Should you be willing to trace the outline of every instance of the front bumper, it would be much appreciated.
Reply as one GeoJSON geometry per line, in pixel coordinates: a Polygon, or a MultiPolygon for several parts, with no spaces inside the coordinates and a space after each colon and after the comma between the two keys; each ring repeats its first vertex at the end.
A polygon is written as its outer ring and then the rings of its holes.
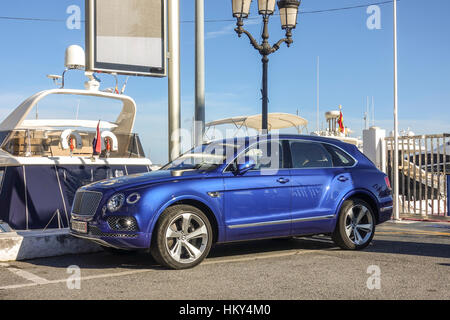
{"type": "MultiPolygon", "coordinates": [[[[87,233],[82,233],[72,229],[72,222],[70,229],[70,234],[76,237],[93,241],[101,245],[115,248],[128,250],[139,249],[148,249],[150,246],[150,242],[151,236],[147,233],[139,232],[112,231],[103,225],[92,222],[87,222],[87,233]]],[[[83,222],[83,220],[76,220],[72,218],[72,221],[76,221],[83,222]]]]}

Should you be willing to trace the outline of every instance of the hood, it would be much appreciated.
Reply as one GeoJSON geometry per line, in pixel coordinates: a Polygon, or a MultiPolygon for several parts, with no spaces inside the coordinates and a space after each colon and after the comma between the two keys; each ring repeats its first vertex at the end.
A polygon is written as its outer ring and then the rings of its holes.
{"type": "Polygon", "coordinates": [[[146,173],[141,173],[100,181],[84,186],[83,189],[96,190],[116,189],[116,191],[127,188],[140,187],[157,183],[183,179],[202,178],[207,174],[201,171],[193,170],[159,170],[146,173]]]}

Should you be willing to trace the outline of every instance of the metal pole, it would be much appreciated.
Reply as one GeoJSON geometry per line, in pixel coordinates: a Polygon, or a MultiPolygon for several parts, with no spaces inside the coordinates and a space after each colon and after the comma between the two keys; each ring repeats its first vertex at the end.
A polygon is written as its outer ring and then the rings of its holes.
{"type": "Polygon", "coordinates": [[[369,102],[369,98],[367,95],[366,104],[366,109],[368,116],[368,125],[367,129],[371,128],[370,127],[370,113],[369,102]]]}
{"type": "Polygon", "coordinates": [[[263,56],[262,60],[263,68],[263,77],[262,79],[263,83],[262,96],[263,94],[262,101],[262,132],[263,134],[268,133],[268,80],[268,62],[269,60],[267,56],[263,56]]]}
{"type": "Polygon", "coordinates": [[[399,181],[398,166],[399,158],[398,151],[399,153],[398,134],[398,70],[397,65],[398,61],[397,40],[397,0],[394,0],[393,4],[394,8],[394,72],[394,169],[393,167],[394,175],[394,220],[400,220],[399,205],[398,201],[399,195],[399,181]]]}
{"type": "Polygon", "coordinates": [[[373,95],[372,98],[372,126],[375,126],[375,103],[373,95]]]}
{"type": "Polygon", "coordinates": [[[180,155],[180,136],[181,122],[180,113],[181,106],[180,83],[180,21],[179,0],[168,0],[168,49],[169,53],[168,66],[168,109],[169,147],[169,160],[171,161],[180,155]]]}
{"type": "Polygon", "coordinates": [[[320,58],[318,55],[317,60],[317,104],[316,123],[316,129],[318,133],[320,131],[319,124],[319,115],[320,109],[319,111],[320,93],[320,73],[319,75],[320,69],[320,58]]]}
{"type": "Polygon", "coordinates": [[[205,59],[204,36],[204,0],[196,0],[196,16],[195,20],[196,22],[195,26],[196,34],[196,49],[195,53],[196,69],[196,74],[195,79],[196,83],[195,88],[196,93],[195,104],[195,119],[194,126],[195,144],[196,146],[202,144],[205,127],[205,59]]]}
{"type": "MultiPolygon", "coordinates": [[[[263,81],[262,96],[262,133],[267,135],[268,131],[268,61],[269,61],[267,52],[262,53],[261,51],[262,56],[263,72],[262,83],[263,81]]],[[[264,16],[263,20],[264,24],[262,38],[263,39],[262,46],[263,49],[267,47],[268,49],[271,45],[268,43],[269,35],[268,26],[269,20],[269,16],[264,16]]]]}

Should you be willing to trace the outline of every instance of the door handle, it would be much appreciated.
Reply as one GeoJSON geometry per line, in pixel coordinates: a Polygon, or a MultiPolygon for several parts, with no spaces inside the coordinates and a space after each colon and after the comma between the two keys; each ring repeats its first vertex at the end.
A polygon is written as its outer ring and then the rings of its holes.
{"type": "Polygon", "coordinates": [[[342,182],[345,182],[349,180],[350,179],[344,176],[340,176],[339,178],[338,176],[338,180],[342,182]]]}
{"type": "Polygon", "coordinates": [[[291,180],[284,178],[280,178],[276,181],[282,184],[285,184],[289,182],[291,180]]]}

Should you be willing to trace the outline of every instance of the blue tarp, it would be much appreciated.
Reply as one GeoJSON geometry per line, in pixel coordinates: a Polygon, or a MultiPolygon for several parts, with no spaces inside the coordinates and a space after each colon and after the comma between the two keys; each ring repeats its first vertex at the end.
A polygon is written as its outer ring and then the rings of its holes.
{"type": "Polygon", "coordinates": [[[0,167],[0,171],[4,171],[0,194],[0,219],[9,224],[13,229],[20,230],[68,227],[70,212],[75,193],[78,188],[86,184],[120,175],[146,172],[150,169],[146,166],[86,166],[82,165],[52,166],[35,166],[7,167],[0,167]],[[58,223],[58,211],[60,219],[58,223]]]}

